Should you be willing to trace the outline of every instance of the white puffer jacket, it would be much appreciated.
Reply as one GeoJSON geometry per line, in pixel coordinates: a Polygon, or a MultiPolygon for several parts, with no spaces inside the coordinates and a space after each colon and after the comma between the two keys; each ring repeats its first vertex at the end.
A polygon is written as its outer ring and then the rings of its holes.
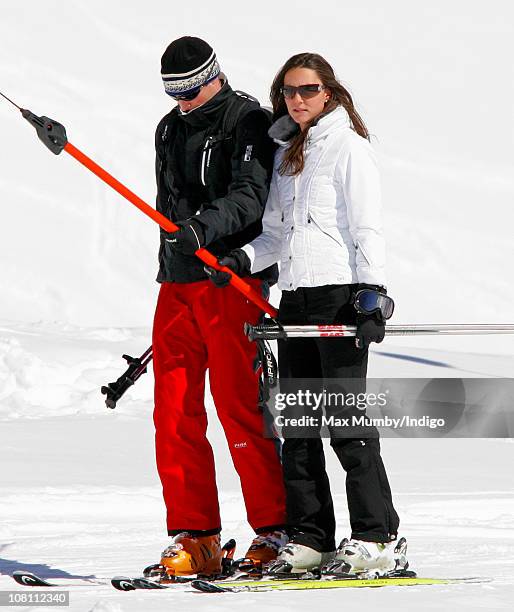
{"type": "Polygon", "coordinates": [[[288,115],[277,120],[270,129],[269,135],[281,145],[276,154],[272,182],[263,219],[263,233],[243,248],[252,262],[252,272],[257,272],[280,260],[280,273],[278,287],[283,290],[334,284],[367,283],[385,286],[385,252],[381,220],[381,197],[378,171],[374,153],[369,143],[351,128],[349,116],[342,106],[322,117],[309,131],[305,147],[305,167],[297,177],[278,174],[278,169],[288,142],[296,125],[288,115]]]}

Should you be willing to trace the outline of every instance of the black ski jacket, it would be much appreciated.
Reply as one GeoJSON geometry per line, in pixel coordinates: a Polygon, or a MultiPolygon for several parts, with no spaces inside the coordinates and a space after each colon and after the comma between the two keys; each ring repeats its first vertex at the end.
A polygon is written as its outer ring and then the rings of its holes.
{"type": "MultiPolygon", "coordinates": [[[[208,103],[188,114],[181,114],[177,106],[161,120],[157,127],[155,140],[156,154],[157,210],[174,222],[192,218],[201,225],[205,235],[205,247],[215,255],[220,256],[251,241],[262,232],[261,220],[268,194],[272,171],[275,146],[267,133],[271,122],[269,113],[253,98],[237,93],[225,82],[220,90],[208,103]]],[[[185,283],[207,279],[203,263],[196,257],[175,252],[164,239],[166,234],[161,228],[158,282],[174,282],[185,283]]],[[[273,266],[255,275],[275,283],[278,275],[277,267],[273,266]]]]}

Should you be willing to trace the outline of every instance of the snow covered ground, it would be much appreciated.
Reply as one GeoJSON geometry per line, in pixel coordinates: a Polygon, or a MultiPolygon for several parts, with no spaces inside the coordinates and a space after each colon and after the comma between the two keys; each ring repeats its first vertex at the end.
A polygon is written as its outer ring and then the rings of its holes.
{"type": "MultiPolygon", "coordinates": [[[[0,590],[16,588],[9,574],[21,568],[55,578],[87,577],[100,583],[71,589],[71,610],[79,612],[155,611],[187,608],[206,612],[256,604],[264,611],[343,607],[387,610],[511,610],[514,591],[514,484],[511,471],[514,446],[509,439],[384,439],[382,446],[412,565],[423,576],[490,576],[494,582],[474,585],[207,596],[179,587],[170,592],[114,592],[107,579],[116,574],[137,575],[165,546],[164,509],[153,459],[152,374],[145,374],[114,411],[106,409],[98,388],[123,372],[122,352],[138,356],[148,347],[157,287],[155,283],[157,228],[65,154],[53,157],[11,106],[0,99],[0,197],[3,205],[0,226],[0,590]]],[[[0,26],[0,90],[22,105],[66,124],[69,139],[150,203],[154,200],[152,130],[169,105],[159,78],[159,57],[170,40],[186,33],[210,40],[232,85],[266,99],[271,78],[291,54],[310,49],[325,54],[352,92],[372,134],[382,167],[391,295],[398,301],[394,322],[514,322],[513,241],[514,208],[512,95],[513,7],[507,0],[491,0],[486,11],[478,0],[418,4],[403,0],[323,3],[323,15],[313,20],[313,4],[302,0],[291,5],[264,0],[250,5],[231,1],[181,3],[110,0],[30,0],[3,5],[0,26]]],[[[514,372],[514,336],[507,337],[390,339],[375,348],[370,363],[371,377],[512,377],[514,372]]],[[[216,456],[225,538],[236,537],[241,554],[250,539],[237,479],[209,397],[210,433],[216,456]]],[[[349,535],[343,475],[329,448],[327,456],[338,514],[338,537],[349,535]]]]}
{"type": "MultiPolygon", "coordinates": [[[[180,609],[192,605],[200,611],[234,609],[233,595],[213,596],[192,593],[185,587],[158,593],[118,593],[108,583],[113,574],[138,575],[144,566],[154,561],[165,544],[164,509],[153,458],[152,373],[145,375],[113,411],[104,407],[98,386],[115,378],[123,367],[119,356],[124,350],[138,352],[150,334],[148,329],[81,328],[1,323],[0,356],[3,391],[0,406],[0,456],[2,491],[0,502],[0,590],[14,587],[9,573],[20,568],[52,578],[85,578],[107,582],[105,586],[95,584],[71,588],[72,610],[101,612],[180,609]]],[[[383,439],[382,446],[402,524],[402,533],[409,539],[411,564],[424,576],[494,576],[494,583],[461,586],[392,588],[378,591],[238,594],[240,605],[256,604],[265,609],[303,610],[340,603],[362,606],[380,605],[381,610],[416,609],[510,609],[510,599],[514,593],[514,492],[510,469],[514,447],[510,440],[486,439],[383,439]]],[[[401,374],[413,377],[506,375],[513,370],[514,357],[409,348],[406,340],[403,347],[378,348],[372,360],[372,376],[389,376],[400,366],[401,374]]],[[[236,537],[241,555],[251,537],[234,470],[209,397],[210,437],[215,449],[225,538],[236,537]]],[[[340,538],[349,533],[343,475],[331,451],[327,449],[328,468],[332,476],[340,538]]]]}

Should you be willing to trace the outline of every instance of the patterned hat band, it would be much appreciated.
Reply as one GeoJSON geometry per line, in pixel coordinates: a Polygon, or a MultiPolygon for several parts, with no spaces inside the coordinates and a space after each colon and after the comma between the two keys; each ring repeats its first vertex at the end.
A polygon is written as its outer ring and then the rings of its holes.
{"type": "Polygon", "coordinates": [[[161,74],[166,94],[172,95],[179,93],[185,93],[191,90],[199,87],[207,83],[217,77],[220,73],[220,68],[214,51],[207,61],[198,68],[187,73],[177,74],[161,74]]]}

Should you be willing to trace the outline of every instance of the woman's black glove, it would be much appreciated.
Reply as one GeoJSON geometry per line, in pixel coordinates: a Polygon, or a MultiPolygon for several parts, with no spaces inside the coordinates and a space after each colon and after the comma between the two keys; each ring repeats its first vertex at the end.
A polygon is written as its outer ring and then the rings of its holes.
{"type": "Polygon", "coordinates": [[[383,341],[385,334],[385,321],[383,321],[379,315],[375,314],[369,315],[357,314],[357,326],[355,342],[357,348],[367,348],[371,342],[381,343],[383,341]]]}
{"type": "MultiPolygon", "coordinates": [[[[222,266],[228,267],[239,276],[248,276],[251,272],[251,262],[245,251],[241,249],[235,249],[228,254],[219,258],[218,263],[222,266]]],[[[218,288],[222,288],[230,284],[231,274],[217,270],[209,266],[205,266],[203,270],[208,274],[209,278],[218,288]]]]}

